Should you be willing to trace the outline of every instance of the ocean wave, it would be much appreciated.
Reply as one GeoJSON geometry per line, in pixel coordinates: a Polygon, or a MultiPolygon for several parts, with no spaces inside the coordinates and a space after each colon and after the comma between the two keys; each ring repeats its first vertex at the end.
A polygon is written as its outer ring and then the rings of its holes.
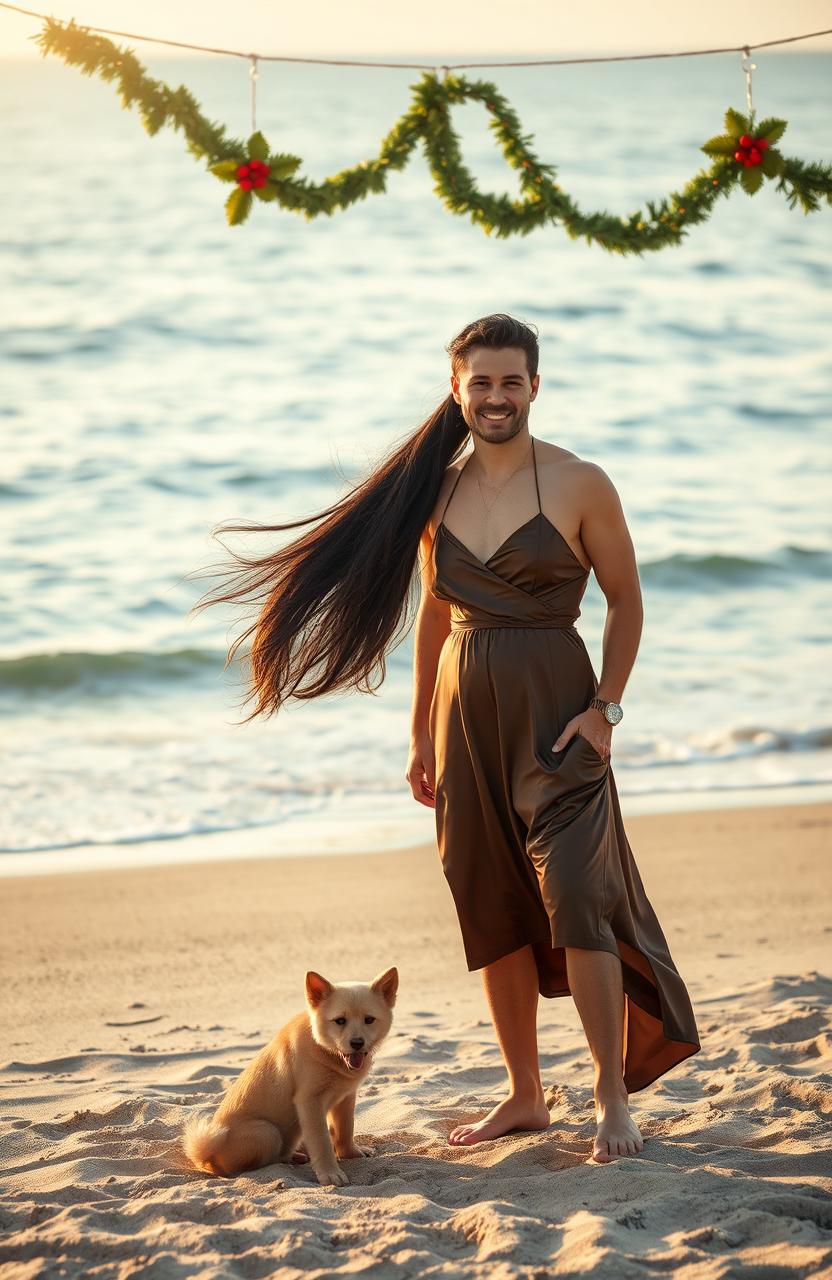
{"type": "Polygon", "coordinates": [[[832,748],[832,725],[821,725],[803,729],[776,728],[760,724],[745,724],[711,734],[700,732],[691,734],[687,739],[674,740],[673,745],[650,742],[631,762],[624,760],[623,768],[647,765],[652,768],[693,765],[714,761],[723,762],[780,753],[794,754],[821,751],[832,748]]]}
{"type": "Polygon", "coordinates": [[[44,690],[58,690],[83,686],[85,692],[110,691],[117,686],[121,688],[128,682],[180,681],[222,671],[226,654],[218,650],[194,648],[183,648],[164,652],[144,652],[140,650],[123,650],[114,652],[74,651],[33,654],[0,660],[0,691],[34,693],[44,690]]]}
{"type": "Polygon", "coordinates": [[[832,575],[832,550],[790,544],[773,550],[765,556],[726,554],[717,552],[697,553],[676,552],[668,556],[639,564],[639,576],[648,585],[669,590],[681,589],[687,592],[715,584],[733,588],[751,588],[757,583],[768,585],[773,577],[794,579],[795,575],[826,580],[832,575]]]}

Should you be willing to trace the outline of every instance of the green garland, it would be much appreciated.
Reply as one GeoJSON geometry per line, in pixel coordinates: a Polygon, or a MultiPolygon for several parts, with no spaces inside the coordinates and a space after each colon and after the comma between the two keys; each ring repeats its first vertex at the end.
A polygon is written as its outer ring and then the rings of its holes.
{"type": "Polygon", "coordinates": [[[182,131],[193,156],[209,159],[212,174],[236,185],[225,203],[228,223],[237,226],[246,219],[255,201],[273,201],[310,219],[342,209],[371,194],[385,192],[388,173],[404,169],[417,144],[422,143],[439,196],[446,207],[499,237],[522,234],[548,222],[561,223],[572,239],[583,237],[611,252],[637,254],[679,244],[691,225],[706,221],[719,196],[729,194],[738,183],[752,196],[767,177],[784,193],[791,208],[799,204],[805,214],[818,210],[822,198],[832,205],[832,166],[783,156],[773,145],[788,127],[785,121],[769,117],[755,126],[753,111],[748,118],[730,107],[725,114],[724,131],[699,148],[713,158],[710,168],[701,170],[679,191],[624,218],[604,212],[584,214],[554,180],[556,169],[537,160],[513,110],[493,84],[449,74],[442,81],[431,71],[413,85],[413,103],[382,141],[379,155],[316,183],[293,175],[302,162],[298,156],[271,153],[265,138],[257,131],[245,143],[227,136],[223,127],[206,119],[189,90],[151,79],[133,53],[82,27],[48,18],[35,39],[44,54],[55,53],[87,74],[118,81],[122,107],[137,105],[145,128],[152,136],[166,125],[182,131]],[[468,100],[480,102],[491,115],[489,124],[509,165],[519,174],[522,199],[482,192],[462,159],[459,139],[451,123],[450,108],[468,100]]]}

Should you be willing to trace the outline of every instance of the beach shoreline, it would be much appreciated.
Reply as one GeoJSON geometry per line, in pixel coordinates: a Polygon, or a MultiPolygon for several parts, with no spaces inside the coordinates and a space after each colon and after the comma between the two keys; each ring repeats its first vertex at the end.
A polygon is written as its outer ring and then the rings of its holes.
{"type": "MultiPolygon", "coordinates": [[[[417,849],[434,840],[434,812],[412,800],[409,795],[397,797],[397,808],[382,819],[371,818],[363,828],[356,821],[340,823],[314,814],[280,823],[127,841],[72,845],[52,849],[12,850],[0,853],[0,880],[20,876],[62,874],[256,858],[352,856],[366,852],[395,853],[417,849]]],[[[683,792],[618,793],[624,820],[657,814],[678,815],[695,812],[832,802],[832,783],[819,782],[799,785],[716,789],[683,792]]]]}

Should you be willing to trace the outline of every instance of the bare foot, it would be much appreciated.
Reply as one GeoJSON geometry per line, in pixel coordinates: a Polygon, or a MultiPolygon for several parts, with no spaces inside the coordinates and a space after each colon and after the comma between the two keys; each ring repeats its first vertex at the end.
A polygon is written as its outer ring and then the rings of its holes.
{"type": "Polygon", "coordinates": [[[450,1132],[448,1140],[451,1145],[469,1145],[477,1142],[502,1136],[513,1130],[539,1130],[547,1128],[552,1121],[541,1092],[537,1099],[519,1098],[513,1094],[496,1106],[481,1120],[475,1123],[458,1126],[450,1132]]]}
{"type": "Polygon", "coordinates": [[[596,1087],[595,1102],[597,1129],[591,1159],[601,1163],[614,1161],[619,1155],[633,1155],[642,1150],[644,1143],[637,1125],[629,1113],[626,1089],[611,1092],[602,1090],[596,1087]]]}
{"type": "Polygon", "coordinates": [[[301,1146],[294,1151],[291,1157],[291,1163],[305,1163],[309,1161],[309,1157],[304,1146],[301,1146]]]}

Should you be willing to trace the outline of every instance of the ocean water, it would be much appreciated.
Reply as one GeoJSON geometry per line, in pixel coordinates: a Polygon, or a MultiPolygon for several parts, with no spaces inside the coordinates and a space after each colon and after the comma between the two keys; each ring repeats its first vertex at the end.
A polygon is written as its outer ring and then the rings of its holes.
{"type": "MultiPolygon", "coordinates": [[[[222,665],[244,618],[221,607],[187,616],[210,582],[187,578],[228,557],[210,531],[225,520],[285,521],[322,510],[416,427],[447,392],[446,342],[473,317],[504,309],[539,326],[542,386],[530,418],[531,431],[602,465],[618,489],[637,551],[646,620],[611,758],[625,811],[826,796],[832,782],[832,690],[830,686],[832,209],[805,216],[768,186],[751,199],[739,189],[677,248],[620,259],[552,227],[498,241],[440,206],[423,156],[390,178],[388,193],[316,222],[261,204],[243,228],[227,228],[222,205],[229,191],[192,158],[175,132],[149,137],[112,88],[51,58],[1,67],[0,127],[6,164],[0,245],[3,468],[1,481],[0,693],[3,745],[0,869],[72,865],[95,850],[115,861],[151,840],[171,860],[199,833],[240,833],[241,852],[259,837],[271,852],[403,846],[433,837],[433,811],[412,800],[405,778],[410,722],[413,632],[389,655],[387,680],[375,696],[351,694],[285,707],[276,718],[241,727],[242,671],[222,665]]],[[[582,206],[626,213],[680,186],[708,161],[698,146],[721,128],[726,106],[747,106],[738,54],[647,62],[482,72],[512,101],[541,156],[582,206]]],[[[260,65],[258,124],[274,147],[304,156],[304,172],[318,179],[370,155],[407,103],[419,72],[260,65]]],[[[829,54],[759,52],[753,86],[757,114],[787,118],[784,153],[829,161],[832,88],[829,54]]],[[[248,65],[219,57],[166,61],[145,46],[135,50],[157,78],[191,87],[209,115],[243,138],[250,130],[248,65]]],[[[516,190],[478,107],[456,110],[467,159],[485,187],[516,190]]],[[[605,599],[592,576],[577,625],[600,675],[605,599]]],[[[227,545],[259,550],[270,541],[224,534],[227,545]]]]}

